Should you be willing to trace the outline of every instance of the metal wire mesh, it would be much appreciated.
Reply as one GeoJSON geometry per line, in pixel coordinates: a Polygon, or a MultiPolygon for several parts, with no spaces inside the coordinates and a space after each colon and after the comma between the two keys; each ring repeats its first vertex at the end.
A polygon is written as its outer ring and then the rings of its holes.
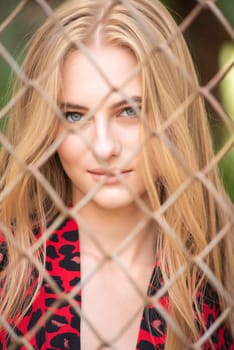
{"type": "MultiPolygon", "coordinates": [[[[158,130],[151,130],[143,116],[142,121],[147,129],[147,133],[142,143],[138,145],[130,158],[126,160],[126,165],[139,154],[143,148],[152,138],[156,138],[167,147],[188,176],[186,180],[155,212],[150,210],[139,195],[132,190],[119,171],[115,171],[115,175],[120,183],[130,192],[133,199],[144,214],[144,218],[140,221],[112,254],[106,251],[96,238],[86,221],[79,214],[80,210],[95,196],[105,183],[105,178],[96,184],[86,196],[78,203],[72,207],[67,207],[53,187],[39,170],[55,152],[71,131],[67,126],[64,131],[37,160],[33,165],[27,165],[16,152],[4,133],[0,133],[0,145],[7,150],[10,156],[20,167],[22,171],[9,185],[1,190],[0,197],[0,203],[8,196],[26,173],[31,174],[45,190],[56,205],[60,213],[29,251],[22,248],[4,226],[1,222],[0,229],[19,253],[21,258],[25,258],[32,262],[36,269],[42,273],[46,282],[56,293],[58,297],[48,312],[44,314],[32,329],[26,334],[20,337],[1,315],[0,322],[14,340],[14,345],[12,349],[22,344],[26,349],[31,349],[30,340],[40,329],[41,325],[50,318],[56,308],[64,302],[68,302],[96,336],[99,341],[99,349],[107,347],[117,349],[116,342],[129,326],[143,307],[151,303],[155,306],[161,315],[187,346],[193,349],[200,349],[212,333],[226,318],[232,311],[234,304],[233,296],[220,283],[204,261],[209,254],[233,228],[234,220],[233,210],[230,204],[217,191],[213,183],[208,179],[207,175],[234,146],[234,124],[212,92],[233,67],[233,60],[221,69],[203,86],[193,86],[193,94],[171,114],[158,130]],[[161,306],[159,300],[168,290],[186,271],[188,263],[197,265],[228,305],[213,325],[195,344],[189,346],[187,337],[167,311],[161,306]],[[101,253],[102,258],[91,272],[67,294],[62,293],[56,283],[35,257],[35,253],[46,241],[67,216],[74,218],[85,233],[94,243],[101,253]],[[77,304],[75,297],[110,260],[114,262],[141,298],[142,302],[132,315],[126,317],[126,322],[120,327],[116,327],[116,333],[112,339],[106,339],[77,304]],[[120,259],[121,254],[128,248],[141,231],[152,219],[173,240],[175,245],[187,256],[187,261],[163,286],[153,297],[146,296],[120,259]],[[233,135],[205,167],[194,172],[189,166],[187,161],[173,143],[166,132],[169,127],[179,119],[181,115],[198,96],[204,97],[205,101],[210,105],[233,135]],[[176,204],[178,200],[196,180],[206,188],[227,217],[226,225],[219,231],[215,237],[200,254],[192,257],[188,255],[186,246],[178,240],[177,234],[164,219],[164,213],[172,206],[176,204]]],[[[17,102],[26,92],[29,87],[34,89],[63,123],[64,117],[56,102],[51,99],[41,85],[41,81],[49,76],[53,67],[59,62],[53,61],[37,82],[29,79],[17,61],[4,45],[0,41],[0,55],[18,78],[24,83],[24,87],[12,98],[5,104],[0,112],[0,119],[4,120],[17,102]]],[[[126,100],[137,109],[134,100],[125,93],[124,87],[147,63],[150,57],[146,56],[144,62],[137,65],[126,79],[122,86],[114,86],[108,79],[102,71],[84,43],[74,41],[64,26],[56,20],[53,9],[47,0],[34,0],[46,16],[50,17],[62,37],[87,56],[109,87],[109,92],[95,109],[87,113],[87,118],[91,118],[102,106],[111,94],[116,91],[126,100]]],[[[220,23],[233,42],[234,30],[217,5],[215,0],[197,0],[196,4],[193,9],[178,27],[178,29],[166,44],[160,45],[156,44],[154,50],[163,52],[180,70],[181,75],[190,83],[190,77],[175,56],[167,49],[177,38],[180,33],[184,33],[200,15],[205,10],[211,11],[220,23]]],[[[10,14],[0,25],[0,32],[7,31],[8,27],[25,8],[29,1],[21,0],[10,14]]],[[[148,29],[135,12],[128,0],[120,1],[138,21],[144,35],[148,36],[152,35],[148,29]]],[[[93,25],[88,35],[92,33],[119,1],[112,0],[93,25]]],[[[93,140],[87,140],[77,127],[76,132],[88,149],[93,152],[93,140]]],[[[96,155],[97,160],[102,167],[107,168],[108,164],[96,155]]]]}

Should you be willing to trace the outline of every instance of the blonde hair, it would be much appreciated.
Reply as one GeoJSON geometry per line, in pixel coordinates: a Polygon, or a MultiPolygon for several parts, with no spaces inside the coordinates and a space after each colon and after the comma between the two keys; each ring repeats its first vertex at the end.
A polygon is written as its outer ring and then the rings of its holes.
{"type": "MultiPolygon", "coordinates": [[[[75,42],[90,43],[97,34],[104,44],[125,47],[133,53],[141,67],[143,94],[143,112],[146,122],[143,126],[142,134],[143,140],[152,130],[151,151],[144,154],[144,170],[146,187],[150,200],[153,213],[189,179],[189,173],[194,173],[204,168],[213,158],[212,148],[203,101],[198,94],[198,83],[191,58],[181,33],[166,9],[158,0],[128,0],[129,10],[121,2],[108,9],[108,14],[100,13],[103,1],[85,0],[68,1],[55,12],[57,24],[50,17],[33,37],[23,67],[24,71],[30,82],[24,94],[17,100],[10,117],[8,131],[8,138],[15,150],[15,154],[28,166],[33,166],[53,142],[55,131],[59,121],[53,109],[39,93],[34,84],[37,80],[49,100],[58,102],[61,85],[61,72],[63,63],[67,55],[77,48],[75,42]],[[189,99],[192,100],[173,122],[169,123],[163,134],[159,132],[174,112],[189,99]],[[97,33],[93,25],[98,17],[100,21],[97,33]],[[159,175],[157,181],[152,177],[156,168],[159,175]],[[183,166],[178,159],[178,154],[186,161],[183,166]],[[60,33],[63,27],[68,35],[60,33]]],[[[194,178],[174,204],[168,207],[161,216],[163,221],[169,225],[176,234],[178,241],[183,243],[186,248],[185,253],[160,224],[155,225],[160,256],[162,274],[165,281],[173,277],[180,268],[187,265],[184,274],[168,289],[169,301],[169,311],[187,337],[193,341],[197,340],[199,336],[194,323],[195,313],[201,318],[196,298],[197,291],[208,282],[204,274],[193,261],[207,246],[222,228],[228,219],[208,189],[194,178]]],[[[43,228],[57,216],[59,211],[55,204],[38,180],[28,171],[23,170],[23,174],[16,185],[1,203],[1,221],[22,248],[29,249],[35,240],[33,229],[37,226],[43,228]]],[[[25,309],[25,296],[30,285],[30,275],[34,265],[24,258],[19,259],[19,254],[9,240],[8,245],[9,260],[14,268],[5,275],[5,296],[1,302],[1,311],[7,318],[25,309]]],[[[211,250],[204,260],[221,284],[227,287],[227,277],[231,278],[232,271],[230,266],[231,256],[230,234],[226,236],[211,250]]],[[[69,203],[71,199],[70,183],[55,152],[39,169],[54,188],[64,203],[69,203]]],[[[3,189],[22,174],[22,166],[3,147],[0,162],[2,170],[0,188],[3,189]]],[[[167,333],[166,349],[181,350],[184,345],[178,335],[168,326],[167,333]]],[[[207,179],[213,183],[218,193],[228,202],[223,191],[216,169],[212,168],[207,174],[207,179]]],[[[24,88],[24,81],[17,84],[16,91],[24,88]]],[[[42,256],[40,251],[34,254],[38,260],[42,256]]],[[[221,307],[225,307],[225,301],[220,297],[221,307]]],[[[39,274],[39,283],[43,277],[39,274]]]]}

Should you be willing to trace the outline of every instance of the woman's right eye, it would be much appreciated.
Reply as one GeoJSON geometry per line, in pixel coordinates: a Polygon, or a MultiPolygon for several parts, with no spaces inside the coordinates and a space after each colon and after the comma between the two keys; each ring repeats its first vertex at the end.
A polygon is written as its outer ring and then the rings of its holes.
{"type": "Polygon", "coordinates": [[[78,122],[82,119],[84,115],[79,112],[71,111],[66,111],[68,112],[64,112],[64,116],[67,121],[73,123],[78,122]]]}

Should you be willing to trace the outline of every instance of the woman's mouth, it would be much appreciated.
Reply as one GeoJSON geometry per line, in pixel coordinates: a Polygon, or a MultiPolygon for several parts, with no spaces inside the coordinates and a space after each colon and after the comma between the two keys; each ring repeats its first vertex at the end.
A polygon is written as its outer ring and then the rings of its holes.
{"type": "Polygon", "coordinates": [[[92,177],[95,181],[99,182],[105,179],[105,184],[115,184],[120,182],[119,176],[120,177],[126,177],[133,171],[132,169],[124,170],[120,170],[116,168],[114,169],[105,169],[97,168],[99,169],[94,169],[88,170],[88,172],[92,177]],[[116,174],[117,172],[119,175],[118,177],[116,174]]]}

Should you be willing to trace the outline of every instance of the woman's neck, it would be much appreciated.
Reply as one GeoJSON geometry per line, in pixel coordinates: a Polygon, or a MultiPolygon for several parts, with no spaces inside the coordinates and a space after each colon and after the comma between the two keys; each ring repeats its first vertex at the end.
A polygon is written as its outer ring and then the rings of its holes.
{"type": "Polygon", "coordinates": [[[79,211],[80,220],[79,225],[79,229],[81,248],[82,251],[95,259],[100,260],[103,256],[104,252],[109,255],[117,254],[121,261],[123,261],[126,267],[130,267],[137,262],[140,264],[150,264],[154,258],[154,244],[155,236],[151,225],[144,220],[144,215],[141,210],[135,205],[128,206],[123,208],[111,209],[102,208],[91,201],[79,211]],[[134,233],[134,238],[130,235],[134,233]],[[135,230],[138,226],[139,230],[135,230]],[[128,240],[130,244],[126,244],[128,240]]]}

